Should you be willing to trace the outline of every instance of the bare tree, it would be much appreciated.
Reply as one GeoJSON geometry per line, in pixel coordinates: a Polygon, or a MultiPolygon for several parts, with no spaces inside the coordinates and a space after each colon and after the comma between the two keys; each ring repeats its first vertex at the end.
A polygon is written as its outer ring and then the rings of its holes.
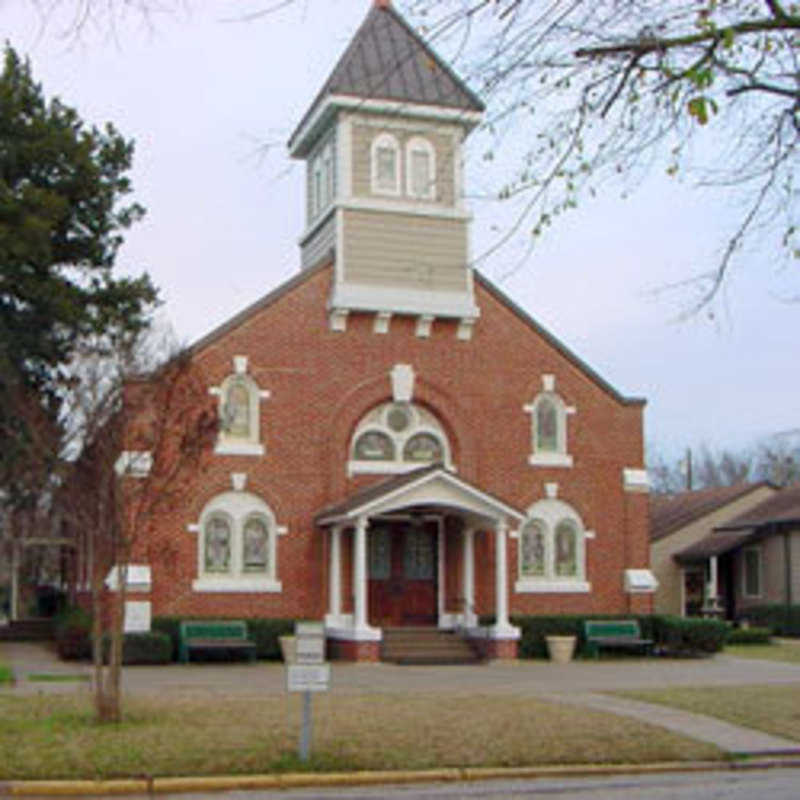
{"type": "Polygon", "coordinates": [[[124,618],[129,565],[137,547],[142,547],[153,519],[168,507],[190,478],[203,468],[217,430],[217,413],[198,370],[187,354],[172,355],[162,366],[143,377],[135,371],[137,351],[110,353],[104,349],[101,353],[84,351],[77,373],[81,374],[72,404],[76,422],[72,435],[80,439],[81,451],[59,493],[59,513],[76,536],[77,545],[85,564],[85,576],[90,586],[93,626],[94,699],[99,721],[118,721],[121,717],[121,676],[124,618]]]}

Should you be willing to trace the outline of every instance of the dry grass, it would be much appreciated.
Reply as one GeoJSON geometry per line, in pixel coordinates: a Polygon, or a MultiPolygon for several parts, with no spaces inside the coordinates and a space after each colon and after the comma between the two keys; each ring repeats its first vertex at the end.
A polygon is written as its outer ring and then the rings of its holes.
{"type": "Polygon", "coordinates": [[[729,645],[725,647],[725,654],[737,657],[769,660],[793,663],[800,663],[800,644],[791,643],[785,644],[777,643],[758,645],[729,645]]]}
{"type": "MultiPolygon", "coordinates": [[[[586,763],[620,763],[722,758],[717,749],[634,720],[529,698],[505,696],[398,694],[349,695],[333,693],[314,697],[314,736],[311,769],[338,770],[586,763]]],[[[159,700],[134,699],[126,707],[126,720],[118,726],[98,726],[93,722],[87,693],[30,697],[0,696],[0,779],[124,777],[137,775],[240,774],[297,769],[296,752],[300,715],[299,696],[265,695],[221,699],[187,695],[159,700]]]]}
{"type": "Polygon", "coordinates": [[[619,692],[624,696],[682,709],[722,719],[732,723],[791,739],[800,741],[800,684],[785,685],[684,688],[619,692]]]}

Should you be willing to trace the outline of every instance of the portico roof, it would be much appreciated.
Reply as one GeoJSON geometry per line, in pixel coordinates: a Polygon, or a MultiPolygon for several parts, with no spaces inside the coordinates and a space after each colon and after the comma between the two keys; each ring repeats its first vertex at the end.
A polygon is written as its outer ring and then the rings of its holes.
{"type": "Polygon", "coordinates": [[[386,480],[356,492],[341,502],[321,510],[315,517],[315,524],[322,526],[352,522],[363,516],[370,517],[420,506],[440,506],[455,509],[486,522],[502,521],[519,523],[525,519],[526,514],[447,470],[442,464],[433,464],[386,480]]]}

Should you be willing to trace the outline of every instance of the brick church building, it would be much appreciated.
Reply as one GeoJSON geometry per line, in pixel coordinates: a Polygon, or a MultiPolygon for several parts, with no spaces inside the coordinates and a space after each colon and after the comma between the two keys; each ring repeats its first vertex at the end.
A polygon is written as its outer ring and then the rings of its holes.
{"type": "Polygon", "coordinates": [[[158,548],[141,546],[134,572],[145,577],[130,598],[156,615],[217,618],[283,618],[323,620],[330,650],[337,658],[379,660],[386,631],[404,627],[447,629],[472,638],[489,657],[514,657],[519,633],[510,620],[516,614],[648,612],[652,596],[648,570],[647,481],[643,465],[643,399],[624,397],[470,265],[469,212],[464,203],[462,146],[482,117],[484,105],[385,0],[377,0],[288,142],[291,156],[306,162],[306,227],[301,237],[298,274],[193,345],[190,355],[219,403],[221,427],[210,465],[153,528],[151,544],[168,539],[173,557],[166,562],[141,556],[158,548]]]}

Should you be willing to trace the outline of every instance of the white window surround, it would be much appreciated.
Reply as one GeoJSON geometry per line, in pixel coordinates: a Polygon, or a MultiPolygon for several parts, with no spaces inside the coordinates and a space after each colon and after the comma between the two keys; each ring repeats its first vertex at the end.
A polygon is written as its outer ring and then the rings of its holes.
{"type": "Polygon", "coordinates": [[[429,141],[419,136],[413,136],[406,144],[405,157],[406,192],[408,196],[420,199],[436,199],[436,158],[435,149],[429,141]],[[414,169],[414,153],[424,154],[427,158],[427,174],[424,187],[415,187],[416,177],[414,169]]]}
{"type": "MultiPolygon", "coordinates": [[[[533,402],[523,406],[523,410],[531,415],[531,452],[528,457],[528,463],[534,466],[573,467],[573,456],[568,453],[567,438],[567,416],[575,413],[575,408],[566,405],[560,395],[548,388],[536,396],[533,402]],[[556,441],[554,449],[545,447],[541,441],[538,421],[538,413],[540,406],[544,402],[549,402],[554,406],[556,417],[556,441]]],[[[553,386],[553,381],[544,381],[546,387],[553,386]]],[[[544,376],[545,379],[553,376],[544,376]]]]}
{"type": "Polygon", "coordinates": [[[371,145],[370,162],[370,182],[372,194],[395,196],[399,196],[401,192],[401,182],[400,178],[401,168],[401,150],[397,138],[391,134],[383,132],[374,138],[371,145]],[[390,150],[394,153],[394,181],[382,184],[379,178],[379,166],[380,152],[390,150]]]}
{"type": "Polygon", "coordinates": [[[254,494],[240,491],[229,491],[216,496],[204,508],[197,523],[186,526],[197,535],[197,577],[192,583],[192,589],[196,592],[206,593],[219,592],[249,592],[276,593],[282,591],[282,584],[277,578],[277,536],[286,533],[286,529],[278,526],[273,513],[267,504],[254,494]],[[231,527],[230,566],[226,572],[205,572],[205,540],[207,525],[213,517],[222,517],[231,527]],[[248,571],[244,568],[243,537],[245,524],[254,517],[265,523],[268,533],[267,554],[268,566],[266,571],[262,573],[248,571]]]}
{"type": "Polygon", "coordinates": [[[404,460],[404,447],[414,437],[423,433],[435,438],[441,447],[444,466],[453,471],[450,446],[444,429],[432,413],[412,403],[387,402],[369,411],[357,426],[349,445],[349,459],[347,467],[348,476],[356,474],[399,474],[425,466],[427,462],[421,461],[404,460]],[[389,460],[364,460],[355,458],[355,447],[358,440],[364,435],[372,432],[387,437],[391,440],[394,449],[393,458],[389,460]],[[409,417],[409,424],[402,430],[398,430],[389,424],[389,412],[398,407],[407,410],[409,417]]]}
{"type": "Polygon", "coordinates": [[[586,580],[586,540],[594,538],[594,532],[586,530],[580,517],[573,507],[559,499],[547,498],[533,504],[528,510],[526,522],[515,532],[510,535],[518,540],[518,577],[514,589],[516,593],[587,593],[591,591],[591,583],[586,580]],[[544,576],[523,575],[521,571],[523,538],[526,525],[538,520],[544,531],[545,560],[544,576]],[[571,523],[576,531],[575,551],[576,571],[575,576],[561,576],[555,574],[555,535],[557,526],[564,521],[571,523]]]}
{"type": "Polygon", "coordinates": [[[757,546],[750,546],[742,549],[741,553],[742,597],[750,599],[757,599],[763,597],[763,561],[761,548],[757,546]],[[757,590],[754,594],[748,591],[748,554],[756,555],[756,572],[757,590]]]}
{"type": "Polygon", "coordinates": [[[243,367],[242,357],[237,355],[234,359],[235,371],[225,379],[219,387],[213,387],[208,391],[219,398],[219,414],[223,424],[220,429],[214,452],[219,455],[262,456],[266,452],[260,436],[260,402],[270,397],[270,392],[261,390],[252,378],[244,372],[246,360],[243,367]],[[225,431],[224,424],[228,394],[234,383],[241,383],[248,393],[248,432],[246,436],[237,436],[225,431]]]}

